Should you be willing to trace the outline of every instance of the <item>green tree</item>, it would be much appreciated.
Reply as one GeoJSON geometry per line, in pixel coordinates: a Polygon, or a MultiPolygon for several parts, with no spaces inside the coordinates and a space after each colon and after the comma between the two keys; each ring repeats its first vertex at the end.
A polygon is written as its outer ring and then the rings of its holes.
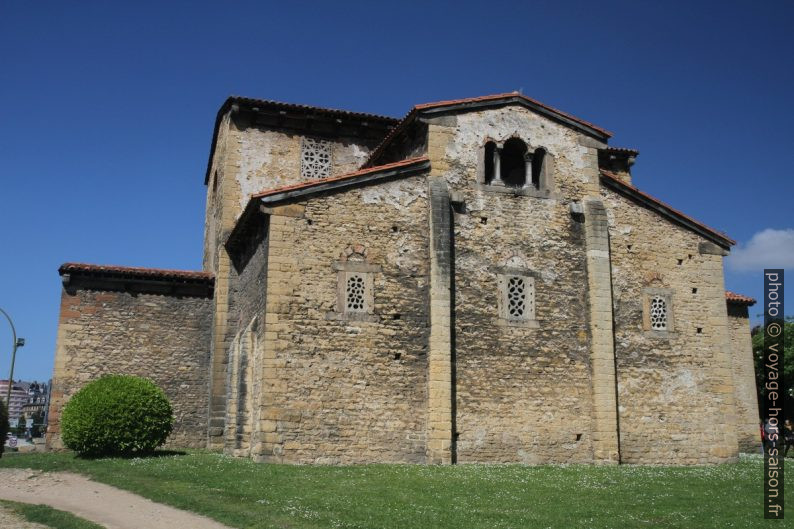
{"type": "Polygon", "coordinates": [[[32,433],[32,437],[41,437],[43,433],[44,413],[43,411],[37,411],[32,414],[31,418],[33,419],[32,433]]]}
{"type": "Polygon", "coordinates": [[[17,437],[24,437],[26,429],[26,416],[23,414],[21,414],[18,420],[16,427],[14,431],[17,437]]]}
{"type": "MultiPolygon", "coordinates": [[[[784,322],[784,347],[782,369],[783,384],[780,389],[780,393],[786,396],[786,408],[787,416],[791,417],[794,413],[793,407],[794,403],[794,316],[787,316],[784,322]]],[[[766,399],[767,391],[765,387],[764,346],[764,336],[763,327],[758,327],[752,337],[752,344],[759,401],[766,399]]]]}
{"type": "Polygon", "coordinates": [[[10,428],[8,417],[7,408],[4,399],[0,399],[0,458],[4,451],[5,445],[5,441],[10,428]]]}

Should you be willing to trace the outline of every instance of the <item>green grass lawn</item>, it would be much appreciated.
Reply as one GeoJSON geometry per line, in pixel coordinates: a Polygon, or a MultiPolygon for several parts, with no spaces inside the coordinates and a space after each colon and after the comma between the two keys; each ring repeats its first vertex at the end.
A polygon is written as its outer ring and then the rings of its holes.
{"type": "Polygon", "coordinates": [[[102,526],[93,523],[66,512],[54,509],[45,505],[36,505],[6,501],[0,501],[0,505],[9,509],[28,521],[38,523],[54,529],[103,529],[102,526]]]}
{"type": "MultiPolygon", "coordinates": [[[[7,455],[0,459],[0,467],[34,468],[49,471],[65,470],[86,474],[99,481],[129,490],[151,499],[207,515],[227,525],[242,528],[516,528],[703,528],[739,528],[768,527],[762,517],[762,461],[760,456],[744,457],[739,463],[712,467],[563,466],[471,465],[448,466],[388,465],[340,466],[298,466],[262,464],[206,452],[193,453],[138,459],[80,459],[69,453],[7,455]]],[[[786,488],[794,490],[794,464],[787,464],[786,488]]],[[[778,522],[777,527],[794,526],[778,522]]],[[[788,508],[794,513],[794,501],[788,508]]]]}

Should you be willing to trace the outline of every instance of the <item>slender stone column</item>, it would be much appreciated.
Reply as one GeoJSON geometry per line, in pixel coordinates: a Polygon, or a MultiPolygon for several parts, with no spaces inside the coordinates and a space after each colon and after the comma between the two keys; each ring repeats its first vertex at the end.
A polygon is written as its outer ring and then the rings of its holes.
{"type": "Polygon", "coordinates": [[[501,178],[501,155],[502,149],[501,145],[497,145],[494,151],[494,175],[490,185],[504,186],[504,183],[501,178]]]}
{"type": "Polygon", "coordinates": [[[525,175],[524,186],[526,187],[532,185],[532,171],[533,153],[529,152],[524,154],[525,171],[525,175]]]}

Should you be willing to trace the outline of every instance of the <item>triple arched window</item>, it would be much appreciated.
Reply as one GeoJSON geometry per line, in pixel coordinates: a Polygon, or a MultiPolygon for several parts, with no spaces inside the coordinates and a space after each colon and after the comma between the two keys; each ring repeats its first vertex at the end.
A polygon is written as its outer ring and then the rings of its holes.
{"type": "Polygon", "coordinates": [[[547,161],[547,152],[542,147],[530,150],[525,142],[519,138],[513,137],[500,144],[491,140],[487,141],[484,147],[484,156],[483,160],[484,176],[483,180],[485,184],[515,188],[526,188],[531,187],[537,190],[548,189],[549,185],[547,161]]]}

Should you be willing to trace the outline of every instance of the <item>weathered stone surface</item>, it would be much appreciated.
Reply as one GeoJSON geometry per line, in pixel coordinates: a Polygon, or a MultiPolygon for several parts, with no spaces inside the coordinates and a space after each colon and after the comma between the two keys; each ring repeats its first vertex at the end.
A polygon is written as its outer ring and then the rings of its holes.
{"type": "MultiPolygon", "coordinates": [[[[726,313],[722,265],[728,242],[688,223],[649,199],[627,191],[635,150],[611,158],[603,136],[518,105],[487,106],[409,119],[375,156],[374,166],[424,155],[415,172],[385,174],[378,183],[360,182],[344,190],[336,189],[249,202],[250,193],[306,181],[301,174],[301,145],[304,137],[331,141],[331,175],[358,169],[386,133],[384,128],[347,137],[343,123],[272,115],[266,127],[249,114],[231,111],[221,118],[209,175],[203,268],[216,274],[212,309],[191,308],[183,300],[161,301],[177,312],[206,310],[207,327],[195,328],[195,340],[209,340],[210,357],[192,356],[197,370],[205,357],[205,401],[190,423],[203,420],[209,447],[262,461],[306,463],[415,462],[572,462],[678,464],[716,463],[735,460],[739,446],[751,447],[754,400],[746,315],[726,313]],[[502,160],[493,153],[516,145],[515,137],[527,144],[511,161],[537,176],[521,189],[484,173],[502,160]],[[509,282],[519,282],[528,304],[518,316],[505,309],[509,282]],[[649,307],[667,314],[664,325],[652,320],[649,307]],[[616,172],[617,183],[604,184],[601,170],[616,172]],[[227,247],[228,235],[238,222],[246,223],[227,247]]],[[[115,314],[96,309],[88,298],[84,309],[63,311],[58,351],[85,348],[89,322],[118,334],[115,314]]],[[[140,332],[162,308],[155,303],[126,318],[131,332],[140,332]]],[[[56,374],[83,365],[85,353],[57,357],[56,374]]],[[[151,370],[170,373],[170,358],[153,361],[151,370]]],[[[77,383],[76,373],[65,386],[77,383]]]]}
{"type": "MultiPolygon", "coordinates": [[[[211,420],[221,423],[224,419],[223,411],[227,408],[228,354],[235,334],[227,321],[230,308],[229,280],[232,273],[228,255],[223,245],[251,194],[267,189],[303,181],[301,174],[301,134],[296,131],[277,129],[252,123],[251,116],[230,112],[223,117],[219,126],[214,156],[210,163],[206,213],[203,268],[216,276],[212,333],[210,391],[213,407],[210,413],[211,420]]],[[[358,140],[354,138],[310,133],[306,136],[331,141],[333,175],[357,170],[379,139],[358,140]]],[[[210,436],[210,448],[221,448],[223,442],[217,436],[210,436]]]]}
{"type": "Polygon", "coordinates": [[[735,396],[737,411],[737,430],[739,447],[742,452],[755,453],[759,450],[760,444],[759,424],[760,420],[758,404],[749,321],[748,306],[728,303],[728,321],[730,332],[730,340],[732,368],[735,388],[735,396]]]}
{"type": "Polygon", "coordinates": [[[464,199],[467,213],[454,215],[454,305],[457,456],[458,462],[522,462],[527,463],[593,461],[592,412],[588,349],[587,280],[583,226],[570,217],[567,201],[584,193],[586,182],[581,170],[586,166],[585,149],[579,145],[576,132],[544,119],[525,109],[512,107],[459,115],[456,128],[431,125],[429,146],[433,170],[446,178],[452,190],[464,199]],[[517,134],[533,148],[544,146],[555,163],[555,194],[563,198],[543,198],[490,192],[477,186],[478,153],[487,138],[503,140],[517,134]],[[497,267],[512,266],[536,272],[535,293],[538,328],[501,326],[498,317],[497,267]]]}
{"type": "Polygon", "coordinates": [[[209,336],[211,325],[211,299],[204,297],[182,297],[154,294],[68,288],[63,290],[62,296],[47,437],[48,447],[60,449],[60,414],[68,399],[85,384],[105,374],[131,374],[149,378],[165,391],[174,409],[175,423],[173,432],[168,441],[169,446],[206,447],[209,361],[209,336]]]}
{"type": "MultiPolygon", "coordinates": [[[[308,200],[303,218],[270,214],[265,238],[232,285],[232,291],[240,293],[230,312],[240,319],[233,329],[235,335],[252,333],[257,345],[247,359],[254,367],[252,382],[258,403],[252,408],[254,416],[246,420],[239,450],[248,449],[257,459],[269,461],[344,463],[375,461],[424,462],[426,445],[427,351],[428,321],[428,252],[426,185],[422,176],[308,200]],[[333,264],[347,258],[348,248],[366,256],[366,262],[381,271],[373,273],[374,304],[371,321],[325,317],[337,310],[338,274],[333,264]],[[250,318],[263,317],[263,324],[249,331],[250,318]]],[[[227,416],[227,432],[235,422],[233,404],[227,416]]],[[[232,361],[229,365],[240,370],[243,362],[232,361]]],[[[232,373],[231,380],[245,375],[232,373]]]]}
{"type": "Polygon", "coordinates": [[[632,463],[677,464],[714,463],[735,460],[738,454],[728,323],[721,256],[697,251],[702,237],[659,217],[653,212],[605,188],[601,193],[609,212],[610,244],[614,306],[616,368],[617,372],[621,462],[632,463]],[[673,332],[659,333],[645,330],[643,324],[643,301],[646,288],[666,289],[672,292],[671,316],[675,323],[673,332]]]}

